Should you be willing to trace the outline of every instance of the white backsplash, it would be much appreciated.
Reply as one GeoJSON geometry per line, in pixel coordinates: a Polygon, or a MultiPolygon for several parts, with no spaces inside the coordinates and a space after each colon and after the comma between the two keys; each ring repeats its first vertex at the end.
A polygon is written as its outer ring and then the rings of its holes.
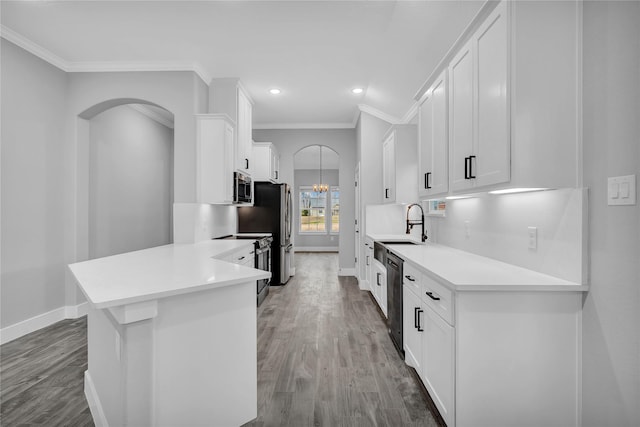
{"type": "MultiPolygon", "coordinates": [[[[586,210],[588,193],[586,189],[563,189],[547,191],[504,195],[483,195],[469,199],[447,200],[446,217],[427,217],[426,226],[429,242],[437,243],[498,260],[575,282],[587,283],[586,253],[587,241],[585,232],[587,225],[586,210]],[[537,249],[528,249],[528,227],[537,227],[537,249]],[[465,232],[465,221],[469,221],[470,233],[468,237],[465,232]]],[[[367,233],[405,233],[406,205],[376,205],[367,207],[367,233]]],[[[415,227],[412,234],[419,235],[419,227],[415,227]]]]}
{"type": "Polygon", "coordinates": [[[222,206],[205,204],[189,203],[174,203],[173,217],[174,221],[174,243],[193,243],[206,240],[213,238],[236,233],[237,229],[237,219],[236,208],[232,206],[222,206]]]}

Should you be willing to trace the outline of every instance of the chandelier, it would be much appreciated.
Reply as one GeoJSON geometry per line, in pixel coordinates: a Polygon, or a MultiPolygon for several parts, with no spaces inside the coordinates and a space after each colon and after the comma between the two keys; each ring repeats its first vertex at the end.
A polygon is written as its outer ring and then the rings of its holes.
{"type": "Polygon", "coordinates": [[[313,184],[313,191],[316,192],[321,192],[319,193],[327,192],[329,191],[329,187],[327,184],[323,183],[322,164],[322,146],[319,146],[319,183],[315,184],[313,184]]]}

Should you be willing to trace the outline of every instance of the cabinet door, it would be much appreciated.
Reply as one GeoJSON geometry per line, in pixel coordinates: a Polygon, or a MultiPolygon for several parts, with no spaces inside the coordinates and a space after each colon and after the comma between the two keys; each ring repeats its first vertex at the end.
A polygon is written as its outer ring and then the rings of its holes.
{"type": "MultiPolygon", "coordinates": [[[[272,146],[271,155],[271,178],[274,182],[278,182],[280,181],[279,172],[279,168],[280,158],[278,152],[272,146]]],[[[256,160],[255,158],[254,161],[256,160]]]]}
{"type": "Polygon", "coordinates": [[[448,122],[446,76],[446,69],[434,83],[427,93],[427,97],[420,108],[419,121],[419,159],[420,163],[419,172],[419,189],[421,197],[444,193],[448,192],[448,122]]]}
{"type": "Polygon", "coordinates": [[[508,182],[510,177],[510,136],[508,98],[508,52],[506,2],[501,2],[478,31],[474,39],[476,55],[477,71],[477,132],[476,145],[474,149],[475,158],[474,171],[477,186],[508,182]]]}
{"type": "Polygon", "coordinates": [[[408,365],[414,367],[421,377],[422,375],[422,337],[424,329],[424,319],[423,308],[419,297],[406,286],[403,286],[403,340],[405,355],[405,361],[408,365]]]}
{"type": "Polygon", "coordinates": [[[449,93],[450,148],[451,186],[453,191],[472,187],[469,171],[470,158],[473,154],[473,116],[474,92],[473,81],[474,75],[472,43],[468,43],[453,59],[449,68],[449,93]]]}
{"type": "Polygon", "coordinates": [[[218,204],[231,204],[233,200],[233,179],[234,133],[232,125],[223,118],[215,115],[197,115],[196,120],[197,157],[196,176],[196,185],[197,199],[199,203],[218,204]]]}
{"type": "Polygon", "coordinates": [[[423,380],[428,391],[447,425],[455,425],[454,418],[454,386],[455,382],[454,373],[455,354],[454,349],[454,328],[448,324],[429,307],[425,307],[424,314],[424,334],[422,341],[423,380]]]}
{"type": "Polygon", "coordinates": [[[237,134],[236,157],[236,169],[248,175],[251,167],[251,146],[252,140],[251,131],[252,109],[251,104],[248,99],[241,90],[238,89],[238,111],[237,134]]]}
{"type": "Polygon", "coordinates": [[[368,240],[365,244],[365,252],[364,250],[365,258],[365,281],[368,285],[371,290],[371,281],[372,273],[371,275],[372,265],[373,253],[372,248],[372,244],[368,240]]]}
{"type": "Polygon", "coordinates": [[[395,201],[395,146],[395,133],[391,133],[383,144],[383,203],[390,203],[395,201]]]}

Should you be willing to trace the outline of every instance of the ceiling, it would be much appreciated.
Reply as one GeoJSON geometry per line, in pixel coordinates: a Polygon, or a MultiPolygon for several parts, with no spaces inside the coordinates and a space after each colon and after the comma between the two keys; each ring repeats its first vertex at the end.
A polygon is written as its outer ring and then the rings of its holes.
{"type": "Polygon", "coordinates": [[[392,122],[407,122],[416,103],[413,97],[482,6],[483,1],[176,1],[1,1],[2,35],[69,71],[188,69],[196,71],[205,81],[217,77],[238,77],[254,101],[253,128],[353,128],[360,109],[392,122]],[[350,93],[353,87],[365,88],[361,95],[350,93]],[[270,95],[269,88],[281,88],[280,95],[270,95]]]}

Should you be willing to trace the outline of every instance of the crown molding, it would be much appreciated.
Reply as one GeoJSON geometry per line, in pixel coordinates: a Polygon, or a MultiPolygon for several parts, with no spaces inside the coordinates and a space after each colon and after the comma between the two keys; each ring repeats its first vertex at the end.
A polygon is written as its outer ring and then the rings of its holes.
{"type": "Polygon", "coordinates": [[[358,108],[360,112],[365,112],[373,116],[378,118],[391,124],[402,124],[402,121],[398,118],[368,105],[364,104],[358,104],[358,108]]]}
{"type": "Polygon", "coordinates": [[[253,129],[264,130],[287,129],[353,129],[355,126],[351,123],[255,123],[252,127],[253,129]]]}
{"type": "Polygon", "coordinates": [[[68,61],[54,54],[50,51],[16,32],[1,24],[0,29],[0,36],[47,62],[66,72],[125,72],[190,71],[195,73],[208,85],[212,78],[210,73],[198,62],[177,62],[169,61],[165,62],[151,61],[145,62],[117,61],[98,61],[76,62],[68,61]]]}
{"type": "Polygon", "coordinates": [[[0,36],[5,39],[18,46],[39,58],[64,71],[69,71],[69,62],[54,54],[48,50],[7,27],[3,25],[0,25],[0,36]]]}
{"type": "Polygon", "coordinates": [[[143,104],[127,104],[128,107],[140,113],[162,125],[170,129],[174,129],[174,122],[159,114],[155,111],[143,104]]]}

